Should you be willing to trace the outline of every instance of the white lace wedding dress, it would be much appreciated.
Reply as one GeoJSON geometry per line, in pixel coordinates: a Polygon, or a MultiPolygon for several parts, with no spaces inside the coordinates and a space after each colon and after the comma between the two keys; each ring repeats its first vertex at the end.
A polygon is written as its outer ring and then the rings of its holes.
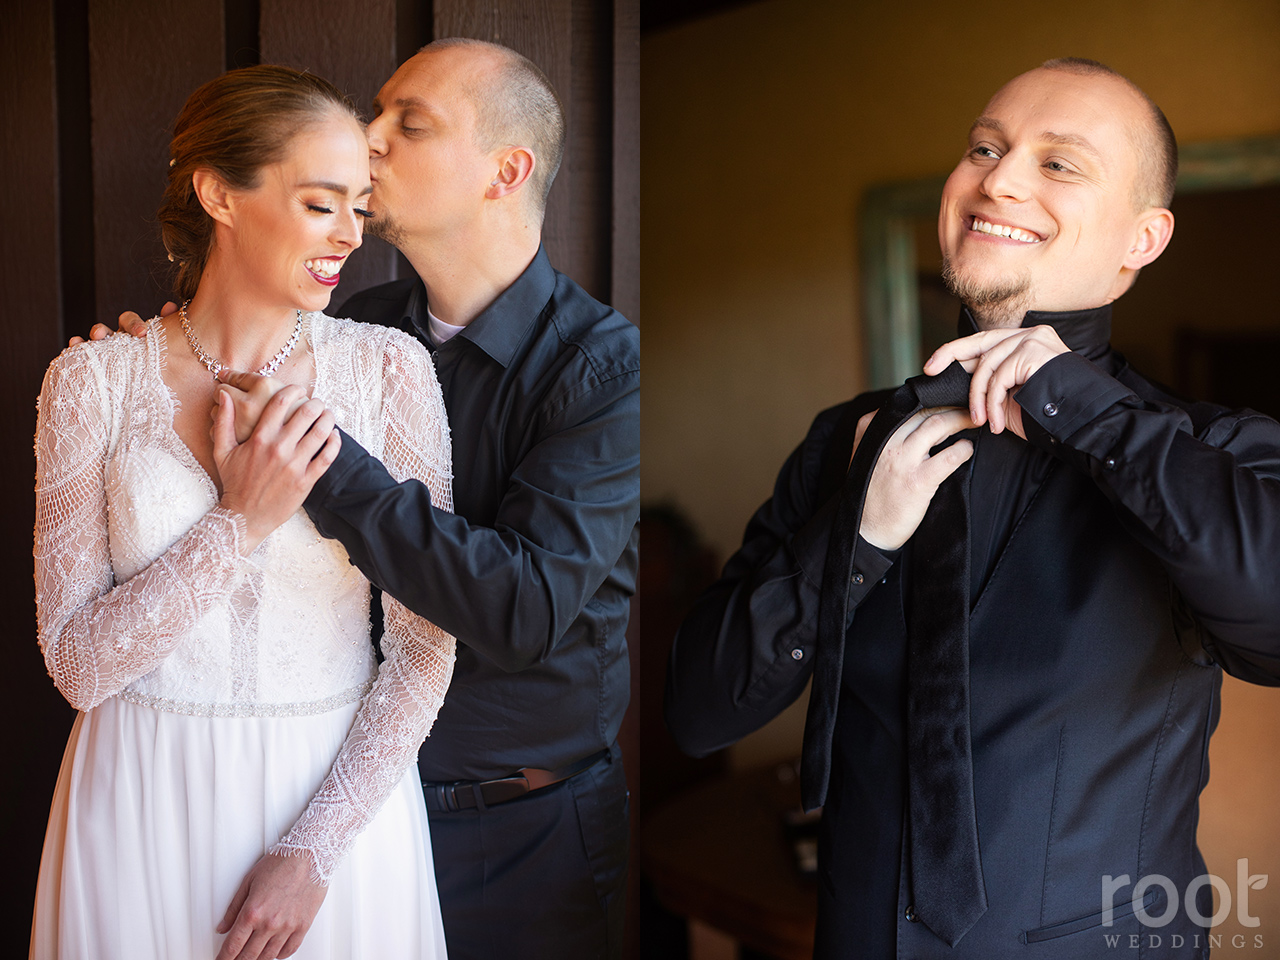
{"type": "MultiPolygon", "coordinates": [[[[166,348],[163,330],[155,322],[142,340],[121,335],[66,350],[49,368],[38,405],[36,575],[40,646],[57,688],[80,710],[68,743],[51,810],[39,879],[31,946],[31,957],[212,960],[224,938],[214,931],[246,873],[268,850],[309,856],[329,891],[297,958],[443,958],[444,945],[416,754],[441,705],[453,668],[454,639],[385,596],[384,663],[378,668],[369,640],[369,586],[338,543],[321,538],[302,510],[271,534],[247,559],[237,550],[242,520],[219,508],[214,484],[172,428],[176,402],[161,378],[166,348]]],[[[451,455],[445,410],[429,357],[419,344],[398,331],[310,314],[303,325],[317,364],[314,394],[335,412],[337,422],[399,477],[426,480],[436,505],[451,505],[451,455]]]]}

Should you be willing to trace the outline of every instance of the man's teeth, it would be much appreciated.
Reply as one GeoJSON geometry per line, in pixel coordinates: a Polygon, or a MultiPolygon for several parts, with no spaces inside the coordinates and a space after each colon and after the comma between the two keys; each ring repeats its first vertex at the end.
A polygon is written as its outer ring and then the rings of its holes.
{"type": "Polygon", "coordinates": [[[308,269],[317,274],[326,278],[331,278],[338,274],[345,260],[336,260],[325,258],[321,259],[304,260],[304,264],[308,269]]]}
{"type": "Polygon", "coordinates": [[[1036,243],[1041,242],[1037,235],[1008,225],[997,225],[974,217],[971,226],[971,230],[985,233],[990,235],[1001,236],[1027,243],[1036,243]]]}

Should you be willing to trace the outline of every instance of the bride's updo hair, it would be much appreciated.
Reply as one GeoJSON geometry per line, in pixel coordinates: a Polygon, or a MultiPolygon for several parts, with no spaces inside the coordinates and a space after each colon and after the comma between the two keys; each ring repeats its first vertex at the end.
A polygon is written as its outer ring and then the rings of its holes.
{"type": "Polygon", "coordinates": [[[163,242],[176,269],[174,285],[180,301],[193,297],[214,242],[213,220],[203,209],[193,187],[192,176],[198,168],[210,169],[228,188],[245,190],[258,186],[261,168],[283,160],[292,137],[336,109],[360,121],[353,103],[329,82],[312,74],[276,65],[258,65],[231,71],[202,85],[188,98],[174,125],[168,183],[158,215],[163,242]]]}

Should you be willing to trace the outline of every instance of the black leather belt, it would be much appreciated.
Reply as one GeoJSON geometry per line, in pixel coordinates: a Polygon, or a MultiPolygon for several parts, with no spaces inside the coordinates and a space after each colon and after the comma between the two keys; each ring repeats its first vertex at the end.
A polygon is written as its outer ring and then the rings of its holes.
{"type": "Polygon", "coordinates": [[[482,809],[507,802],[568,779],[589,769],[609,755],[610,750],[606,748],[573,763],[553,771],[525,767],[510,777],[484,781],[461,781],[449,783],[422,782],[427,809],[433,812],[453,812],[475,808],[482,809]]]}

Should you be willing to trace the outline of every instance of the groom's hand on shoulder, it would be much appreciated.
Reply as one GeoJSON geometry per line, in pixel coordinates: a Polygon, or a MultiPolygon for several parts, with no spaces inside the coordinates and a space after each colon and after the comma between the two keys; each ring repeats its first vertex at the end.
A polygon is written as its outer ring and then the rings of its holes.
{"type": "MultiPolygon", "coordinates": [[[[146,321],[138,314],[132,311],[126,311],[118,316],[118,330],[139,337],[145,336],[146,330],[146,321]]],[[[89,332],[89,340],[96,341],[104,339],[113,332],[109,327],[101,323],[97,323],[92,326],[89,332]]],[[[161,308],[160,316],[167,316],[177,311],[178,307],[176,303],[169,301],[161,308]]],[[[82,337],[76,336],[69,339],[68,346],[72,346],[85,341],[82,337]]]]}

